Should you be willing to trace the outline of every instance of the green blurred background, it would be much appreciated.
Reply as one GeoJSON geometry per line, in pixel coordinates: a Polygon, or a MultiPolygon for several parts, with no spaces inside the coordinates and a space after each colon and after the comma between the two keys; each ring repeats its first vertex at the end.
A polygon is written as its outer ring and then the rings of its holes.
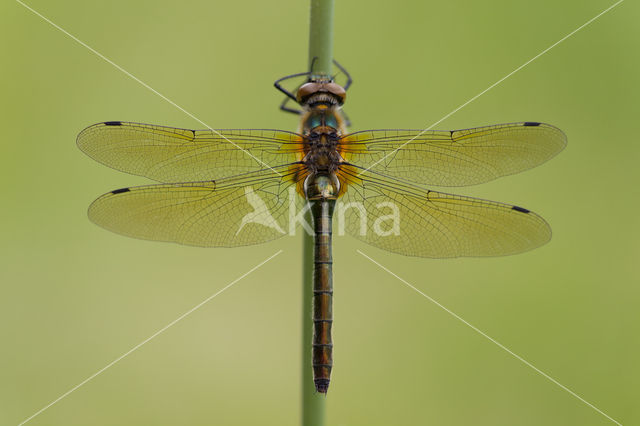
{"type": "MultiPolygon", "coordinates": [[[[14,426],[279,249],[284,253],[31,421],[35,425],[297,425],[300,415],[301,239],[286,237],[268,244],[238,249],[203,249],[128,239],[94,226],[86,217],[87,206],[97,196],[112,189],[148,182],[99,165],[76,149],[75,136],[86,126],[99,121],[125,120],[194,128],[199,124],[12,0],[0,5],[1,93],[0,318],[0,424],[14,426]]],[[[554,240],[536,251],[504,258],[435,260],[402,257],[364,246],[349,237],[335,238],[335,367],[327,404],[329,425],[607,425],[611,422],[356,253],[360,249],[623,424],[640,424],[639,312],[640,206],[638,195],[640,147],[638,132],[640,5],[628,0],[439,125],[451,129],[523,120],[550,122],[567,132],[570,145],[555,160],[528,172],[457,192],[524,206],[542,214],[554,228],[554,240]]],[[[394,1],[336,0],[335,55],[356,78],[345,106],[356,128],[425,128],[612,4],[606,1],[394,1]]],[[[207,123],[219,128],[296,128],[296,118],[276,109],[282,98],[271,86],[275,78],[305,69],[308,38],[308,2],[139,1],[119,0],[104,2],[31,0],[28,4],[207,123]]]]}

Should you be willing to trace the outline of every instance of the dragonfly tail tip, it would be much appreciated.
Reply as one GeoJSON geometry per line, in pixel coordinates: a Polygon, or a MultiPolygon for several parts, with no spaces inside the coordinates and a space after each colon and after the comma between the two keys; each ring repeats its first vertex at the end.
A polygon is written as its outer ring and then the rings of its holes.
{"type": "Polygon", "coordinates": [[[322,393],[326,395],[329,385],[329,379],[315,379],[314,381],[316,389],[317,392],[322,393]]]}

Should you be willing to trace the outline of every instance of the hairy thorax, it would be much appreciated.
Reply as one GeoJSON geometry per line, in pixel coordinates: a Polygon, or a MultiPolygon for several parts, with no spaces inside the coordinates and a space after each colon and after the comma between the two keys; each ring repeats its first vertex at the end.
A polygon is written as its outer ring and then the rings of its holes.
{"type": "MultiPolygon", "coordinates": [[[[347,186],[342,177],[340,171],[341,164],[345,161],[342,151],[344,147],[341,139],[346,133],[345,121],[340,111],[340,103],[335,95],[321,92],[309,95],[302,104],[303,110],[299,132],[302,136],[298,168],[293,172],[292,177],[296,181],[299,194],[306,198],[307,194],[305,188],[311,188],[323,182],[330,182],[333,189],[334,196],[342,195],[347,186]]],[[[327,192],[323,190],[319,193],[327,192]]]]}
{"type": "Polygon", "coordinates": [[[304,157],[302,160],[309,174],[328,174],[335,173],[338,169],[340,164],[344,161],[340,153],[339,140],[343,134],[344,128],[343,120],[338,109],[334,107],[321,105],[317,105],[308,109],[305,113],[301,122],[301,133],[305,139],[304,157]]]}

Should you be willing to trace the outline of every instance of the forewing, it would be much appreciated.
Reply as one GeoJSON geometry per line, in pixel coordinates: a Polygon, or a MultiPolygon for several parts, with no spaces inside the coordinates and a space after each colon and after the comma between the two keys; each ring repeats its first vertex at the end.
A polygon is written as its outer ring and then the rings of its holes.
{"type": "Polygon", "coordinates": [[[294,133],[276,130],[191,130],[144,124],[115,121],[95,124],[85,129],[78,135],[77,144],[81,150],[94,159],[110,167],[132,174],[144,176],[160,182],[181,182],[213,180],[267,168],[273,168],[296,161],[296,153],[299,147],[300,137],[294,133]]]}
{"type": "Polygon", "coordinates": [[[521,122],[452,131],[388,130],[373,130],[354,133],[343,137],[340,145],[348,162],[369,170],[420,184],[440,186],[460,186],[478,184],[535,167],[548,160],[561,151],[566,144],[566,136],[560,129],[548,124],[533,122],[521,122]]]}
{"type": "Polygon", "coordinates": [[[348,233],[366,243],[391,252],[412,256],[435,258],[444,258],[468,256],[476,257],[510,255],[530,250],[545,244],[551,237],[551,229],[544,219],[529,210],[516,206],[479,199],[431,191],[378,176],[367,171],[356,178],[356,170],[345,171],[351,176],[351,183],[336,210],[338,233],[342,232],[340,225],[348,233]],[[363,212],[367,212],[365,222],[361,221],[363,212]]]}
{"type": "Polygon", "coordinates": [[[131,237],[149,240],[174,242],[187,245],[207,247],[230,247],[250,245],[272,240],[288,233],[288,216],[291,202],[297,212],[304,200],[293,189],[295,184],[288,179],[284,170],[281,178],[268,170],[242,177],[215,181],[172,184],[162,184],[125,188],[104,194],[90,205],[88,215],[93,222],[111,231],[131,237]]]}

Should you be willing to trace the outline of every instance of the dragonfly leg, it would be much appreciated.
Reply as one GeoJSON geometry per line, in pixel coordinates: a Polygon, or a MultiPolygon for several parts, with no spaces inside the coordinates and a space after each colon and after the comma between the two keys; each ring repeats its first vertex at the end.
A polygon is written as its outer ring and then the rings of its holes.
{"type": "Polygon", "coordinates": [[[296,96],[292,93],[283,87],[280,83],[285,80],[297,77],[308,75],[312,74],[309,70],[308,72],[305,72],[288,75],[279,79],[274,82],[274,87],[283,93],[289,98],[297,102],[296,96]]]}
{"type": "Polygon", "coordinates": [[[289,97],[285,97],[280,105],[280,109],[283,111],[291,113],[298,115],[302,113],[302,110],[300,110],[288,107],[287,104],[291,99],[289,97]]]}
{"type": "Polygon", "coordinates": [[[344,86],[345,92],[350,87],[353,81],[351,76],[349,72],[338,62],[334,59],[333,62],[340,71],[344,73],[347,79],[347,81],[344,86]]]}

